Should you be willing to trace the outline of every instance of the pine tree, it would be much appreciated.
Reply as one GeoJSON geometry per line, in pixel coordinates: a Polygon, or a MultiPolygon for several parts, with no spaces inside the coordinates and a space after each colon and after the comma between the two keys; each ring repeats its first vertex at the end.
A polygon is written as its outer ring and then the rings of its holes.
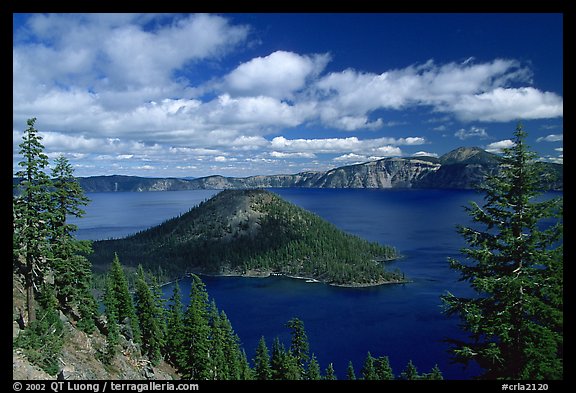
{"type": "Polygon", "coordinates": [[[320,380],[322,379],[319,364],[315,356],[315,354],[312,354],[306,370],[305,377],[306,380],[320,380]]]}
{"type": "Polygon", "coordinates": [[[258,380],[267,380],[271,379],[272,374],[271,373],[270,358],[267,346],[264,337],[262,336],[259,341],[256,349],[255,356],[253,360],[254,364],[255,378],[258,380]]]}
{"type": "Polygon", "coordinates": [[[324,381],[325,380],[337,380],[337,377],[334,370],[333,363],[329,363],[325,371],[324,381]]]}
{"type": "Polygon", "coordinates": [[[475,203],[466,209],[477,226],[457,228],[470,247],[461,250],[469,261],[464,263],[450,258],[451,267],[460,272],[461,279],[469,282],[478,295],[472,298],[458,297],[450,293],[442,297],[448,315],[460,315],[463,329],[470,333],[469,340],[451,340],[455,360],[465,363],[474,361],[485,370],[481,378],[492,379],[562,379],[563,369],[563,252],[562,197],[538,202],[538,185],[540,178],[535,161],[535,154],[529,151],[524,141],[526,134],[519,124],[515,132],[514,146],[505,150],[499,175],[488,177],[481,190],[485,192],[485,205],[481,207],[475,203]]]}
{"type": "Polygon", "coordinates": [[[400,378],[404,380],[415,380],[419,379],[419,375],[417,369],[413,363],[410,359],[404,371],[401,372],[400,378]]]}
{"type": "Polygon", "coordinates": [[[52,172],[52,179],[54,190],[51,194],[51,208],[53,220],[51,222],[50,241],[53,258],[54,280],[56,295],[62,308],[80,319],[77,326],[89,334],[95,327],[94,320],[97,313],[97,305],[91,291],[92,287],[92,276],[91,263],[82,254],[89,254],[92,250],[90,241],[79,241],[74,238],[73,233],[77,230],[77,226],[67,222],[68,216],[81,217],[86,213],[80,208],[89,202],[82,189],[74,176],[74,170],[65,157],[61,156],[56,159],[56,164],[52,172]]]}
{"type": "Polygon", "coordinates": [[[347,368],[347,380],[356,380],[355,370],[351,361],[349,361],[347,368]]]}
{"type": "Polygon", "coordinates": [[[291,331],[291,341],[290,352],[297,362],[300,371],[300,375],[304,375],[305,368],[305,364],[308,360],[309,356],[309,345],[308,340],[303,321],[297,318],[293,318],[288,321],[286,325],[291,331]]]}
{"type": "Polygon", "coordinates": [[[376,372],[375,363],[375,359],[372,357],[370,352],[368,352],[363,365],[362,371],[362,378],[365,380],[377,380],[378,376],[376,372]]]}
{"type": "Polygon", "coordinates": [[[167,333],[164,353],[165,352],[167,360],[179,371],[183,369],[186,359],[186,350],[184,346],[185,338],[184,315],[183,306],[181,298],[181,290],[177,281],[174,286],[173,293],[169,301],[169,306],[167,314],[167,333]]]}
{"type": "Polygon", "coordinates": [[[29,323],[36,319],[35,293],[44,281],[44,277],[49,271],[51,254],[49,240],[51,225],[53,220],[50,195],[52,183],[48,175],[44,172],[48,165],[48,157],[44,152],[44,147],[41,142],[42,138],[34,127],[36,117],[27,121],[28,127],[25,131],[19,153],[25,159],[18,164],[24,168],[17,172],[15,176],[21,180],[16,186],[16,194],[13,198],[13,270],[23,276],[26,293],[27,317],[29,323]]]}
{"type": "Polygon", "coordinates": [[[375,360],[375,364],[377,379],[382,380],[393,380],[394,376],[393,371],[390,365],[388,356],[381,356],[375,360]]]}
{"type": "Polygon", "coordinates": [[[146,281],[144,272],[142,266],[139,264],[135,286],[135,298],[134,303],[141,336],[142,347],[142,351],[154,366],[158,365],[162,357],[161,352],[164,342],[164,332],[162,331],[163,315],[163,310],[159,308],[155,298],[146,281]]]}
{"type": "Polygon", "coordinates": [[[105,281],[106,286],[103,301],[105,308],[105,313],[107,321],[107,327],[106,346],[102,351],[100,355],[100,360],[105,364],[111,364],[116,352],[116,347],[119,342],[119,335],[120,335],[118,323],[118,301],[113,283],[110,276],[107,274],[105,281]]]}
{"type": "Polygon", "coordinates": [[[187,379],[206,380],[211,379],[210,366],[211,366],[209,353],[210,349],[209,303],[205,285],[197,275],[191,275],[190,303],[185,313],[184,320],[184,348],[186,348],[186,358],[182,370],[182,378],[187,379]]]}
{"type": "Polygon", "coordinates": [[[424,379],[433,380],[442,380],[444,379],[441,371],[437,364],[432,368],[432,369],[430,373],[425,376],[426,378],[424,379]]]}
{"type": "Polygon", "coordinates": [[[297,358],[290,352],[286,350],[284,346],[276,336],[272,348],[271,360],[272,380],[300,380],[302,376],[297,358]]]}
{"type": "Polygon", "coordinates": [[[109,289],[110,295],[114,300],[111,304],[116,308],[110,311],[110,315],[116,319],[108,322],[114,322],[122,327],[121,331],[128,339],[132,339],[136,343],[141,343],[141,338],[140,331],[132,297],[130,293],[127,279],[117,254],[116,253],[108,273],[109,277],[109,289]]]}

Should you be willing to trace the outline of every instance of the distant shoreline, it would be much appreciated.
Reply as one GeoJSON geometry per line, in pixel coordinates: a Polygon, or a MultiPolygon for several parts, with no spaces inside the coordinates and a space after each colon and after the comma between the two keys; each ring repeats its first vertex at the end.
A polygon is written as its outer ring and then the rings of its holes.
{"type": "Polygon", "coordinates": [[[182,279],[190,277],[191,274],[195,274],[200,276],[217,277],[233,277],[256,278],[283,277],[299,280],[303,280],[307,283],[321,283],[335,287],[346,288],[363,288],[394,284],[404,284],[414,282],[406,279],[386,280],[382,280],[371,283],[356,283],[338,284],[320,280],[313,277],[300,276],[292,275],[270,271],[250,270],[245,273],[231,272],[231,271],[219,273],[218,274],[201,272],[188,272],[176,279],[162,284],[161,287],[175,283],[182,279]]]}

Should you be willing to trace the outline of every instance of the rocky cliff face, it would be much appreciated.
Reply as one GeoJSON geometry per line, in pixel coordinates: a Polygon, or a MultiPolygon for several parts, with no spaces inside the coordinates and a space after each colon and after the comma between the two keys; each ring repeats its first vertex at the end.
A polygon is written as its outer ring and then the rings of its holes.
{"type": "Polygon", "coordinates": [[[345,167],[337,168],[327,172],[312,186],[320,188],[411,188],[417,185],[422,179],[435,172],[440,168],[440,164],[415,159],[393,158],[345,167]]]}
{"type": "MultiPolygon", "coordinates": [[[[78,179],[86,192],[136,191],[162,191],[204,189],[235,189],[301,187],[312,188],[438,188],[471,189],[478,183],[482,182],[486,175],[497,173],[500,157],[475,147],[469,148],[463,147],[454,150],[439,158],[428,157],[390,158],[337,168],[324,172],[304,172],[296,174],[260,176],[241,178],[218,176],[211,176],[189,180],[172,178],[158,179],[123,176],[101,176],[78,179]]],[[[541,163],[547,173],[552,173],[556,176],[553,181],[547,180],[543,182],[543,189],[563,190],[562,165],[546,163],[541,163]]]]}

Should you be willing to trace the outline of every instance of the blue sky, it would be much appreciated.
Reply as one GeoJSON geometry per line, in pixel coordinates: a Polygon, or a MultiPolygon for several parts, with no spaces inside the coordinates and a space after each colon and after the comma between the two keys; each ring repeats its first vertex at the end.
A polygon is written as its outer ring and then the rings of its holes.
{"type": "Polygon", "coordinates": [[[211,175],[244,176],[321,170],[393,156],[440,156],[459,146],[477,146],[493,152],[510,145],[513,132],[519,119],[529,133],[528,144],[545,161],[563,163],[563,14],[540,13],[468,14],[315,13],[311,14],[14,14],[13,36],[13,172],[17,170],[19,143],[28,118],[35,117],[49,158],[65,155],[73,165],[77,176],[122,174],[152,177],[197,177],[211,175]]]}

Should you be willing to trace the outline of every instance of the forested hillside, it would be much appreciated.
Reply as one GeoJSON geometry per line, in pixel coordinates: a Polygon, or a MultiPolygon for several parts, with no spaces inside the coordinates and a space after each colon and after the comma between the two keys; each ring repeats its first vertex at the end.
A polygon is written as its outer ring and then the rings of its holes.
{"type": "Polygon", "coordinates": [[[169,220],[160,225],[123,239],[99,241],[93,243],[94,253],[90,258],[96,267],[107,267],[116,252],[125,265],[136,266],[140,264],[153,270],[159,266],[173,276],[178,276],[188,272],[215,274],[262,275],[277,274],[301,276],[339,285],[372,285],[403,280],[402,273],[385,271],[384,263],[398,257],[394,248],[369,242],[343,232],[319,217],[283,200],[275,194],[261,190],[227,190],[182,215],[169,220]]]}

